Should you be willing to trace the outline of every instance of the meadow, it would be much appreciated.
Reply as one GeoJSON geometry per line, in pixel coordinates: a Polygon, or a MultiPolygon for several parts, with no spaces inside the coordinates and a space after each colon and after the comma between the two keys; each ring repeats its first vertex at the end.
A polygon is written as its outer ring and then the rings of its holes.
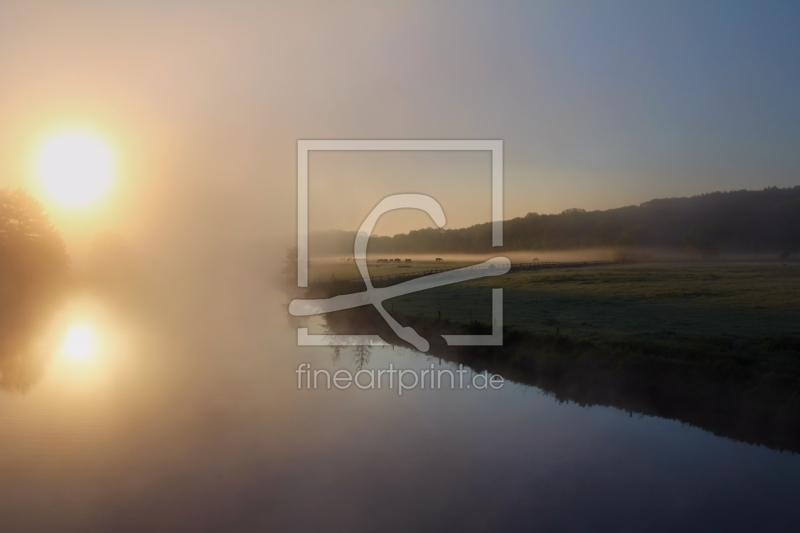
{"type": "MultiPolygon", "coordinates": [[[[490,254],[399,254],[395,253],[377,254],[370,254],[368,261],[369,272],[371,277],[399,275],[437,269],[447,269],[458,268],[476,264],[499,255],[509,258],[513,264],[530,262],[536,259],[543,261],[578,261],[611,260],[614,256],[614,252],[607,249],[597,249],[593,250],[544,252],[540,251],[494,253],[490,254]],[[378,259],[392,259],[387,263],[379,263],[378,259]],[[443,261],[435,261],[438,256],[443,261]],[[396,263],[394,259],[401,259],[396,263]]],[[[352,255],[346,256],[334,256],[312,257],[309,264],[309,279],[313,282],[328,282],[332,280],[357,279],[361,277],[356,264],[352,259],[352,255]]]]}
{"type": "MultiPolygon", "coordinates": [[[[773,263],[695,263],[620,264],[521,271],[407,295],[387,301],[384,305],[401,324],[412,327],[432,343],[429,354],[466,365],[478,371],[487,370],[522,384],[532,385],[560,399],[587,405],[611,405],[628,411],[678,419],[728,437],[781,449],[800,450],[800,265],[773,263]],[[504,289],[504,344],[499,347],[448,347],[440,334],[490,333],[491,288],[504,289]]],[[[373,308],[361,308],[328,315],[327,322],[334,333],[376,332],[390,343],[403,345],[373,308]]],[[[352,283],[328,285],[328,294],[363,289],[352,283]]]]}
{"type": "Polygon", "coordinates": [[[504,290],[504,323],[506,327],[540,333],[556,333],[589,339],[603,337],[670,340],[680,337],[718,337],[731,339],[800,336],[800,264],[691,264],[653,263],[649,264],[620,264],[589,267],[513,272],[499,278],[488,278],[400,297],[388,302],[398,313],[432,318],[437,317],[458,323],[474,321],[489,322],[492,287],[504,290]]]}

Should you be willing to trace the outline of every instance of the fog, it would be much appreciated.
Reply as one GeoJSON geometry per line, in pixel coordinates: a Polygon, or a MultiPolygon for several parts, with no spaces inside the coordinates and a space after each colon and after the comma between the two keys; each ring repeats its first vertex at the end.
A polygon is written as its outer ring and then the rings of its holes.
{"type": "MultiPolygon", "coordinates": [[[[21,186],[41,197],[30,171],[31,154],[49,131],[74,124],[90,125],[119,149],[121,174],[108,201],[80,214],[46,205],[78,262],[99,227],[124,234],[140,248],[154,247],[161,254],[215,240],[294,239],[296,140],[312,138],[505,138],[506,218],[578,207],[593,210],[640,203],[650,199],[737,188],[794,184],[796,152],[773,142],[767,155],[749,137],[731,141],[721,157],[718,143],[704,151],[709,135],[701,138],[685,157],[677,150],[665,157],[663,135],[642,135],[648,113],[629,114],[620,130],[617,98],[630,91],[596,91],[593,84],[574,82],[585,61],[581,50],[562,50],[561,39],[546,29],[560,26],[570,35],[585,36],[584,19],[552,6],[494,10],[478,5],[455,11],[448,5],[365,6],[350,2],[336,7],[301,2],[281,7],[245,2],[233,4],[121,3],[4,3],[0,10],[0,114],[0,172],[4,186],[21,186]],[[531,33],[541,36],[522,51],[518,43],[531,33]],[[563,63],[554,64],[550,54],[555,50],[563,63]]],[[[485,222],[489,203],[485,155],[413,159],[390,156],[316,154],[312,156],[311,228],[352,230],[381,195],[397,192],[424,192],[435,196],[446,210],[452,228],[485,222]]],[[[388,217],[377,233],[390,234],[423,226],[420,218],[395,223],[388,217]]],[[[742,116],[741,104],[723,99],[715,109],[730,122],[742,116]]],[[[651,85],[639,105],[664,108],[663,94],[651,85]]],[[[792,84],[762,87],[779,106],[792,84]]],[[[655,18],[680,29],[683,18],[671,13],[655,18]]],[[[698,128],[670,122],[672,135],[698,128]]],[[[725,77],[724,87],[748,87],[725,77]]],[[[625,56],[632,70],[640,67],[636,59],[625,56]]],[[[685,116],[697,121],[698,106],[685,116]]],[[[757,128],[729,128],[738,131],[762,131],[757,128]]],[[[701,82],[722,83],[708,75],[701,82]]],[[[612,25],[602,32],[619,33],[612,25]]]]}
{"type": "MultiPolygon", "coordinates": [[[[751,22],[725,19],[724,40],[688,15],[663,6],[624,16],[596,16],[595,6],[393,3],[146,2],[0,2],[0,192],[24,190],[49,217],[32,231],[17,231],[25,219],[1,203],[0,268],[0,529],[17,532],[530,530],[531,523],[554,529],[640,530],[653,522],[670,531],[708,523],[754,529],[800,518],[793,503],[800,486],[799,456],[724,438],[674,420],[640,416],[606,405],[579,405],[515,381],[500,391],[420,390],[401,398],[389,390],[299,390],[296,369],[304,362],[325,370],[457,368],[455,364],[395,345],[359,351],[350,347],[298,346],[298,326],[331,333],[324,319],[295,320],[286,312],[290,299],[304,296],[286,271],[287,251],[297,244],[297,142],[301,139],[502,139],[504,143],[504,219],[581,207],[590,211],[712,191],[795,184],[798,158],[793,136],[797,84],[784,54],[797,35],[791,23],[760,39],[760,54],[741,49],[741,28],[751,22]],[[84,127],[112,147],[117,167],[107,194],[78,210],[52,196],[35,173],[37,151],[54,132],[84,127]],[[715,69],[726,44],[744,73],[713,76],[693,58],[685,68],[673,36],[682,35],[680,46],[714,46],[705,58],[715,69]],[[635,43],[649,34],[645,48],[672,66],[662,71],[635,43]],[[753,94],[764,95],[759,113],[741,104],[753,94]],[[764,85],[741,83],[748,73],[764,85]],[[711,123],[721,137],[707,135],[711,123]]],[[[312,232],[355,231],[376,203],[389,194],[420,192],[441,202],[451,230],[487,222],[491,213],[489,154],[324,153],[310,155],[309,226],[312,232]]],[[[499,255],[520,262],[612,260],[620,257],[615,246],[563,251],[494,251],[484,254],[373,253],[369,256],[474,263],[499,255]]],[[[433,226],[423,213],[396,212],[381,219],[375,235],[390,235],[433,226]]],[[[312,248],[311,266],[345,263],[348,256],[321,256],[312,248]]],[[[676,252],[640,251],[662,257],[676,252]]]]}

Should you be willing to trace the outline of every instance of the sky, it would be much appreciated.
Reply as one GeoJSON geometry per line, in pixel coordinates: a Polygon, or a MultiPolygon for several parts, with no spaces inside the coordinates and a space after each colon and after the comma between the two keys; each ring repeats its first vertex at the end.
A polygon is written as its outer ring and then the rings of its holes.
{"type": "MultiPolygon", "coordinates": [[[[31,155],[52,130],[75,124],[88,126],[118,148],[121,172],[107,200],[77,213],[42,200],[70,245],[78,248],[102,227],[146,241],[179,241],[184,233],[202,228],[206,239],[232,242],[291,237],[295,229],[297,139],[500,139],[504,140],[505,218],[558,211],[568,208],[603,209],[640,203],[656,197],[688,196],[712,191],[800,185],[800,5],[789,2],[584,2],[552,2],[113,2],[0,2],[0,187],[21,186],[40,196],[31,168],[31,155]]],[[[311,155],[310,228],[355,230],[381,197],[403,191],[430,194],[443,204],[451,228],[489,220],[489,160],[487,154],[323,154],[311,155]]],[[[432,224],[426,216],[390,214],[375,231],[386,235],[432,224]]]]}

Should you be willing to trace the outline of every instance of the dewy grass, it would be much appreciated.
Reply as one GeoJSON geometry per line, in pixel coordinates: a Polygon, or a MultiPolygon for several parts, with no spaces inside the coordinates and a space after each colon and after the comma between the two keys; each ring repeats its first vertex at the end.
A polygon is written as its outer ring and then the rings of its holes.
{"type": "MultiPolygon", "coordinates": [[[[537,386],[561,398],[586,403],[611,404],[628,410],[681,419],[723,435],[800,452],[800,305],[800,267],[767,265],[651,265],[621,265],[558,270],[521,272],[410,294],[386,302],[386,307],[403,325],[412,326],[431,342],[431,354],[537,386]],[[504,288],[504,347],[445,347],[440,334],[487,334],[491,329],[491,287],[504,288]]],[[[380,333],[387,341],[400,344],[374,310],[363,308],[327,316],[333,331],[380,333]]],[[[354,288],[344,286],[337,288],[349,292],[354,288]]]]}
{"type": "Polygon", "coordinates": [[[481,280],[409,295],[387,302],[399,313],[418,316],[440,316],[461,324],[472,320],[489,321],[491,286],[504,288],[504,324],[512,328],[540,333],[560,332],[574,337],[591,339],[599,337],[673,340],[678,337],[728,337],[732,340],[792,336],[800,336],[800,266],[775,266],[616,265],[575,269],[516,272],[499,278],[481,280]]]}

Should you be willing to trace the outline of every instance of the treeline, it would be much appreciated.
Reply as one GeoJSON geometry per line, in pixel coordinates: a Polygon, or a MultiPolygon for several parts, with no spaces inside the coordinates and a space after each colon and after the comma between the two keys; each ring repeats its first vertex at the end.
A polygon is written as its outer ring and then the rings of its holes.
{"type": "MultiPolygon", "coordinates": [[[[705,255],[714,255],[724,252],[774,252],[786,255],[800,252],[800,186],[791,188],[769,188],[759,191],[716,192],[692,197],[656,199],[641,204],[602,211],[588,211],[581,209],[569,209],[559,214],[545,215],[534,213],[504,222],[504,250],[559,250],[604,247],[632,248],[636,247],[672,249],[705,255]]],[[[374,236],[370,239],[369,253],[482,253],[491,252],[491,223],[484,223],[461,229],[429,228],[391,236],[374,236]]],[[[311,234],[310,239],[311,254],[352,254],[355,232],[328,231],[311,234]]]]}

